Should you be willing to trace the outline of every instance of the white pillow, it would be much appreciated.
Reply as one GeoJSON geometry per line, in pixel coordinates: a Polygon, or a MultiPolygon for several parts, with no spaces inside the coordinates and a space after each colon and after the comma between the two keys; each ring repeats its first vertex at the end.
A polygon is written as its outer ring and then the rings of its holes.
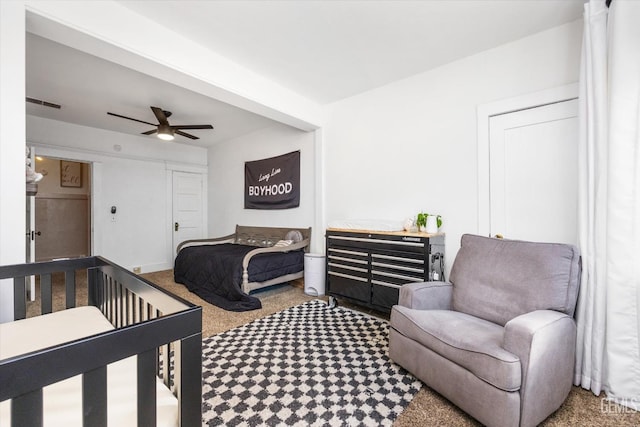
{"type": "Polygon", "coordinates": [[[296,243],[297,243],[303,240],[304,238],[302,234],[299,230],[291,230],[285,235],[285,239],[287,240],[291,240],[296,243]]]}
{"type": "Polygon", "coordinates": [[[273,246],[276,247],[283,247],[291,245],[293,242],[293,240],[280,240],[273,246]]]}

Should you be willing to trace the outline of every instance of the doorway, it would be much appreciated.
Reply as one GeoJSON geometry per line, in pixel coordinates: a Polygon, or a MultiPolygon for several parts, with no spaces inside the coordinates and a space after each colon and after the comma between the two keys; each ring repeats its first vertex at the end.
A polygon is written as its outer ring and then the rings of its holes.
{"type": "Polygon", "coordinates": [[[31,203],[30,222],[30,245],[34,252],[30,254],[31,261],[48,261],[53,259],[91,256],[91,164],[82,162],[38,156],[36,154],[35,163],[36,171],[43,174],[43,178],[38,184],[38,190],[31,203]]]}
{"type": "Polygon", "coordinates": [[[204,195],[204,179],[203,174],[174,171],[172,175],[173,225],[173,245],[172,250],[175,251],[178,245],[185,240],[198,239],[203,238],[205,215],[203,193],[204,195]]]}

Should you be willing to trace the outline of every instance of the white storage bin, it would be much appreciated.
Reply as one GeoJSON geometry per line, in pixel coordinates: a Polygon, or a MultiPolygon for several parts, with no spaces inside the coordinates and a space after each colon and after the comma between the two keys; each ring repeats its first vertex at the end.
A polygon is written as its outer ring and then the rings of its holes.
{"type": "Polygon", "coordinates": [[[325,257],[323,254],[313,253],[306,253],[304,256],[304,290],[305,294],[315,296],[321,296],[325,294],[325,257]]]}

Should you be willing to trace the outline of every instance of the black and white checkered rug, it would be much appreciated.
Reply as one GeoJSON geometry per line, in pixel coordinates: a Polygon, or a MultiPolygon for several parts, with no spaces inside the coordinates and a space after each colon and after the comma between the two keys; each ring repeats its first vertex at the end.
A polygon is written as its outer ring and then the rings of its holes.
{"type": "Polygon", "coordinates": [[[340,307],[329,309],[324,301],[314,300],[255,321],[243,326],[203,340],[203,424],[209,426],[275,426],[279,425],[294,426],[370,426],[391,425],[420,389],[420,382],[388,358],[388,322],[340,307]]]}

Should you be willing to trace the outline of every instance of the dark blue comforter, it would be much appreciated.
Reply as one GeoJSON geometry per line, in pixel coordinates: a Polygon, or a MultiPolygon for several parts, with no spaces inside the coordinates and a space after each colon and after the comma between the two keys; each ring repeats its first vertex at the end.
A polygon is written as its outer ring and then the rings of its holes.
{"type": "MultiPolygon", "coordinates": [[[[245,255],[257,247],[237,244],[225,243],[227,244],[195,246],[182,249],[176,258],[174,266],[174,281],[183,284],[190,290],[205,300],[221,308],[232,311],[247,311],[261,308],[260,300],[243,292],[241,288],[242,280],[242,261],[245,255]]],[[[248,268],[249,282],[263,282],[286,274],[290,274],[302,271],[304,264],[304,253],[302,249],[289,252],[280,252],[259,254],[252,257],[248,268]]]]}

